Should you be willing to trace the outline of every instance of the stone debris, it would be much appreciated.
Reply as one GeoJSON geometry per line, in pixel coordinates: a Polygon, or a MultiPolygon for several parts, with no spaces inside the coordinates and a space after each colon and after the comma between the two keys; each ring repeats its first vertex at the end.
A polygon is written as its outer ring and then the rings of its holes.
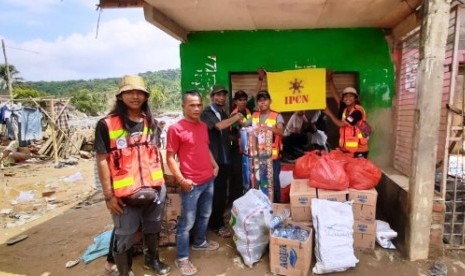
{"type": "Polygon", "coordinates": [[[72,260],[67,262],[65,265],[66,268],[70,268],[76,266],[80,261],[79,257],[78,259],[72,260]]]}
{"type": "Polygon", "coordinates": [[[3,208],[5,209],[1,209],[0,212],[1,215],[10,215],[8,214],[12,213],[12,209],[8,208],[3,208]]]}
{"type": "Polygon", "coordinates": [[[447,266],[444,262],[440,261],[436,260],[438,261],[435,261],[430,269],[430,276],[447,276],[447,266]]]}
{"type": "Polygon", "coordinates": [[[28,235],[23,234],[18,236],[8,239],[6,243],[9,246],[13,245],[28,238],[28,235]]]}

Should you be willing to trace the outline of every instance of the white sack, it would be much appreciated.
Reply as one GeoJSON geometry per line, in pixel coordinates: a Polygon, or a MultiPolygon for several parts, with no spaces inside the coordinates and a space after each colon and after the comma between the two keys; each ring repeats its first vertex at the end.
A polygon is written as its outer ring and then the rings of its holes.
{"type": "Polygon", "coordinates": [[[315,232],[315,249],[316,263],[313,269],[314,273],[319,274],[344,271],[351,267],[355,267],[359,260],[354,256],[353,241],[353,229],[354,221],[352,207],[350,202],[343,203],[321,199],[312,199],[312,205],[311,207],[315,232]]]}
{"type": "Polygon", "coordinates": [[[393,244],[391,240],[397,237],[397,232],[396,232],[392,229],[390,227],[389,223],[380,220],[376,220],[376,240],[379,245],[384,248],[389,249],[396,249],[395,245],[393,244]]]}
{"type": "Polygon", "coordinates": [[[250,189],[246,194],[233,202],[233,206],[231,212],[231,221],[230,223],[234,231],[234,240],[236,244],[236,248],[241,255],[246,266],[252,267],[255,262],[259,261],[261,257],[268,247],[269,237],[269,228],[268,226],[271,219],[271,203],[266,195],[262,192],[256,189],[250,189]]]}

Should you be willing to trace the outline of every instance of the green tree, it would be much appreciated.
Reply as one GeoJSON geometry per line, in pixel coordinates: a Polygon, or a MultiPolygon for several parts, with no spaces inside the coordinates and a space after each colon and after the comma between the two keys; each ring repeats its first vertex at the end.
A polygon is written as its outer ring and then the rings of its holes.
{"type": "Polygon", "coordinates": [[[15,87],[13,90],[13,92],[14,98],[18,99],[23,98],[31,98],[29,97],[36,98],[37,98],[49,96],[51,95],[45,92],[32,88],[25,86],[21,86],[19,87],[15,87]]]}
{"type": "MultiPolygon", "coordinates": [[[[0,64],[0,88],[3,89],[7,89],[8,85],[8,83],[7,68],[5,64],[0,64]]],[[[12,85],[15,83],[19,83],[23,82],[23,78],[19,77],[20,72],[16,69],[14,65],[8,65],[8,67],[10,75],[12,85]]]]}
{"type": "MultiPolygon", "coordinates": [[[[100,112],[105,110],[108,97],[113,98],[117,90],[119,78],[107,78],[105,79],[77,80],[57,81],[46,82],[44,81],[36,82],[25,82],[24,84],[41,91],[44,91],[54,96],[67,97],[72,97],[74,102],[81,102],[79,109],[85,112],[100,112]],[[92,98],[96,102],[91,102],[88,97],[92,98]],[[89,93],[90,95],[83,96],[82,93],[89,93]]],[[[145,81],[148,86],[149,90],[153,90],[150,100],[150,104],[158,111],[180,110],[181,100],[180,75],[180,69],[171,69],[167,70],[162,70],[154,72],[147,72],[139,74],[145,81]]]]}
{"type": "Polygon", "coordinates": [[[105,108],[105,102],[106,104],[105,96],[101,93],[92,93],[88,91],[84,90],[79,90],[74,93],[71,99],[71,103],[80,111],[92,116],[96,116],[100,114],[105,108]]]}
{"type": "Polygon", "coordinates": [[[157,110],[163,109],[162,108],[167,98],[165,91],[163,87],[151,87],[153,88],[149,88],[150,94],[151,103],[153,107],[157,110]]]}

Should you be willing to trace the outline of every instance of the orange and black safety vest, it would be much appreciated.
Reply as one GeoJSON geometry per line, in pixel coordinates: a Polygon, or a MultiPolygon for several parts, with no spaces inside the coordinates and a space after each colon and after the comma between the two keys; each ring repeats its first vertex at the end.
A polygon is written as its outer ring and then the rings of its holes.
{"type": "MultiPolygon", "coordinates": [[[[281,150],[281,136],[279,135],[272,135],[274,136],[273,140],[272,151],[272,159],[274,160],[279,159],[279,154],[281,150]]],[[[269,127],[273,127],[273,126],[277,125],[277,118],[279,113],[273,111],[269,111],[268,115],[264,123],[266,125],[269,127]]],[[[254,112],[252,116],[252,126],[257,126],[260,122],[260,112],[254,112]]]]}
{"type": "Polygon", "coordinates": [[[355,152],[368,152],[368,139],[362,135],[359,127],[362,122],[366,122],[366,115],[365,111],[361,105],[355,105],[353,109],[349,112],[345,109],[342,116],[342,121],[346,121],[346,118],[353,112],[357,110],[361,112],[363,117],[359,120],[355,126],[351,126],[345,125],[347,126],[340,127],[339,132],[340,136],[339,143],[340,148],[343,150],[354,153],[355,152]]]}
{"type": "Polygon", "coordinates": [[[110,142],[109,165],[114,193],[116,197],[123,198],[133,194],[144,187],[159,187],[163,185],[164,181],[159,152],[154,140],[150,137],[154,134],[148,128],[146,119],[144,122],[144,127],[141,134],[136,137],[124,129],[123,124],[119,116],[111,115],[104,119],[108,127],[110,142]]]}

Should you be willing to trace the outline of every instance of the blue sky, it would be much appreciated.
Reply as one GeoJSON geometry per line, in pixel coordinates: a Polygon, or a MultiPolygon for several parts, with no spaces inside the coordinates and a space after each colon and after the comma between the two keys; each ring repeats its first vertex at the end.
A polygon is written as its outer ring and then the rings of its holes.
{"type": "MultiPolygon", "coordinates": [[[[179,42],[155,27],[144,19],[142,8],[134,9],[106,9],[102,12],[99,25],[97,39],[96,34],[99,13],[96,9],[99,0],[0,0],[0,38],[5,41],[8,63],[16,67],[21,77],[28,81],[51,81],[119,77],[125,74],[132,74],[163,69],[179,68],[180,64],[179,55],[179,42]]],[[[1,55],[0,63],[4,63],[3,55],[1,55]]]]}

